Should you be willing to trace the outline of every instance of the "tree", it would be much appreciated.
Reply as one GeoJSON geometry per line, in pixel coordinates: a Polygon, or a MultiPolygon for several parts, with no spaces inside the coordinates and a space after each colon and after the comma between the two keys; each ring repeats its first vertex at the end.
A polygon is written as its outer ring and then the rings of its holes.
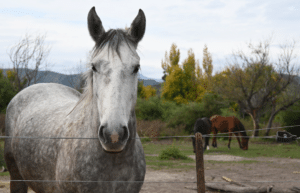
{"type": "Polygon", "coordinates": [[[148,98],[152,97],[156,95],[156,89],[154,88],[150,85],[146,86],[147,87],[142,86],[144,87],[142,92],[144,92],[145,98],[146,99],[150,99],[148,98]]]}
{"type": "Polygon", "coordinates": [[[173,67],[178,66],[180,58],[180,52],[175,43],[174,42],[171,46],[169,55],[167,51],[165,53],[165,60],[162,60],[162,67],[164,71],[164,76],[161,78],[165,81],[166,81],[166,77],[170,74],[173,68],[173,67]]]}
{"type": "Polygon", "coordinates": [[[67,80],[71,86],[73,88],[82,93],[83,90],[82,89],[85,83],[85,82],[82,76],[83,73],[86,69],[81,60],[80,60],[79,64],[78,64],[73,68],[68,70],[69,74],[67,77],[67,80]]]}
{"type": "Polygon", "coordinates": [[[203,94],[204,94],[204,90],[201,86],[200,84],[201,82],[200,78],[196,72],[196,69],[200,69],[199,64],[199,60],[197,60],[195,59],[195,55],[192,49],[188,50],[188,55],[187,59],[184,60],[183,65],[183,69],[185,76],[184,80],[185,84],[184,91],[185,89],[185,98],[190,101],[196,101],[200,102],[203,94]]]}
{"type": "MultiPolygon", "coordinates": [[[[291,107],[288,110],[281,112],[281,120],[282,125],[287,126],[296,125],[300,125],[300,110],[299,112],[300,106],[300,102],[298,101],[291,107]]],[[[296,136],[300,137],[300,126],[295,126],[297,127],[288,127],[284,129],[294,135],[298,135],[296,136]]]]}
{"type": "Polygon", "coordinates": [[[166,71],[169,71],[169,75],[167,76],[164,85],[163,83],[162,95],[165,99],[170,101],[174,101],[178,104],[182,103],[186,104],[190,101],[200,101],[205,89],[203,89],[199,83],[198,77],[196,73],[196,66],[199,70],[199,62],[195,60],[195,55],[191,48],[188,52],[188,57],[184,61],[181,68],[176,62],[173,66],[166,68],[165,67],[166,71]]]}
{"type": "Polygon", "coordinates": [[[145,89],[143,85],[143,81],[138,81],[138,86],[137,84],[138,88],[138,94],[137,94],[139,98],[146,98],[145,92],[144,89],[145,89]]]}
{"type": "Polygon", "coordinates": [[[185,98],[184,89],[184,80],[185,76],[183,71],[179,66],[175,66],[172,71],[171,74],[166,77],[166,80],[163,86],[162,93],[162,97],[170,101],[174,101],[178,104],[185,103],[185,104],[188,103],[187,99],[185,98]]]}
{"type": "MultiPolygon", "coordinates": [[[[38,75],[38,71],[43,67],[46,71],[48,65],[47,58],[50,52],[50,47],[45,44],[46,35],[38,35],[35,37],[29,36],[31,35],[26,34],[24,38],[22,38],[16,45],[12,46],[8,54],[12,64],[13,70],[16,74],[16,78],[15,82],[19,92],[24,88],[32,84],[36,84],[38,80],[39,80],[43,77],[38,75]],[[22,84],[25,78],[26,80],[26,84],[22,84]]],[[[47,72],[45,71],[44,75],[46,75],[47,72]]]]}
{"type": "Polygon", "coordinates": [[[211,90],[211,86],[212,86],[211,82],[213,67],[212,61],[212,57],[210,53],[208,52],[208,48],[206,44],[205,45],[203,51],[203,60],[202,64],[204,71],[204,76],[202,80],[202,83],[206,89],[211,90]]]}
{"type": "MultiPolygon", "coordinates": [[[[283,46],[282,53],[276,63],[270,62],[269,51],[271,40],[270,39],[263,42],[260,42],[256,47],[249,42],[248,47],[251,51],[251,55],[247,56],[243,51],[239,51],[233,54],[233,60],[230,64],[223,72],[219,73],[214,77],[215,81],[214,85],[215,91],[225,96],[230,100],[238,103],[243,110],[250,115],[253,120],[255,132],[254,131],[253,136],[258,136],[259,132],[259,120],[265,110],[276,101],[279,96],[287,91],[288,87],[294,80],[292,73],[298,74],[299,72],[291,63],[293,57],[293,53],[295,42],[287,47],[283,46]]],[[[271,118],[275,116],[280,110],[284,110],[284,108],[279,108],[271,114],[271,118]]],[[[295,98],[289,104],[299,100],[295,98]]]]}
{"type": "Polygon", "coordinates": [[[3,75],[3,71],[4,70],[0,69],[0,112],[3,113],[6,111],[7,106],[11,100],[17,93],[16,89],[14,87],[10,82],[8,78],[3,75]]]}

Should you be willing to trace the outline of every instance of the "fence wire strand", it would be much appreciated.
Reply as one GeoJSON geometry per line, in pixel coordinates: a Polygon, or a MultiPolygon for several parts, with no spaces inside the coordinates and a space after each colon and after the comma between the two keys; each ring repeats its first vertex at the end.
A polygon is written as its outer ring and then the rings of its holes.
{"type": "MultiPolygon", "coordinates": [[[[0,136],[0,140],[2,138],[9,138],[28,139],[100,139],[98,138],[89,138],[71,137],[39,137],[21,136],[0,136]]],[[[130,138],[133,139],[154,138],[184,138],[195,137],[195,135],[190,135],[186,136],[164,136],[152,137],[148,137],[130,138]]],[[[219,135],[225,134],[247,132],[251,131],[249,132],[258,131],[256,130],[249,130],[245,131],[230,132],[224,133],[219,133],[214,137],[231,137],[229,136],[221,136],[219,135]]],[[[246,138],[276,138],[276,136],[240,136],[238,137],[246,138]]],[[[290,126],[278,127],[270,128],[258,129],[258,130],[277,129],[283,128],[294,127],[300,126],[300,125],[292,125],[294,126],[290,126]]],[[[212,137],[215,135],[213,134],[204,134],[203,137],[212,137]]],[[[238,136],[230,136],[232,137],[236,137],[238,136]]],[[[298,137],[297,140],[300,139],[300,137],[298,137]]]]}
{"type": "MultiPolygon", "coordinates": [[[[78,181],[58,180],[10,180],[10,182],[14,181],[16,182],[20,181],[27,182],[43,182],[56,183],[56,182],[63,183],[61,182],[68,183],[197,183],[196,181],[188,182],[179,182],[181,181],[173,182],[149,181],[78,181]]],[[[69,137],[39,137],[19,136],[0,136],[0,138],[8,138],[29,139],[99,139],[97,138],[89,138],[69,137]]],[[[239,183],[277,183],[296,182],[300,182],[300,180],[292,180],[288,181],[246,181],[236,182],[239,183]]],[[[173,136],[153,137],[148,137],[132,138],[132,139],[153,138],[173,138],[177,137],[180,138],[191,137],[195,137],[195,135],[190,135],[188,136],[173,136]]],[[[231,137],[237,137],[258,138],[276,138],[276,136],[262,136],[264,137],[256,136],[234,136],[236,135],[232,136],[231,137]]],[[[259,130],[276,129],[300,126],[300,125],[292,125],[294,126],[290,126],[278,127],[271,128],[257,129],[259,130]]],[[[216,137],[229,137],[231,136],[219,136],[222,134],[237,133],[244,132],[246,131],[240,131],[236,132],[218,133],[216,137]]],[[[205,137],[211,137],[215,134],[207,134],[201,136],[205,137]]],[[[205,182],[208,183],[229,183],[227,182],[205,182]]],[[[250,131],[256,131],[254,130],[247,130],[247,132],[250,131]]],[[[300,139],[298,136],[297,140],[300,139]]],[[[0,181],[1,182],[3,183],[3,181],[0,181]]]]}
{"type": "MultiPolygon", "coordinates": [[[[22,182],[20,181],[29,182],[46,182],[53,183],[57,182],[62,183],[60,182],[67,183],[106,183],[145,183],[197,183],[197,181],[193,181],[189,182],[185,181],[181,182],[179,181],[175,182],[169,181],[171,182],[166,181],[160,182],[162,181],[77,181],[59,180],[10,180],[8,181],[15,182],[22,182]]],[[[233,182],[240,183],[277,183],[296,182],[300,182],[300,180],[289,180],[285,181],[235,181],[233,182]]],[[[221,181],[217,181],[213,182],[209,181],[205,183],[227,183],[229,182],[221,181]]],[[[0,183],[5,183],[4,181],[0,181],[0,183]]]]}

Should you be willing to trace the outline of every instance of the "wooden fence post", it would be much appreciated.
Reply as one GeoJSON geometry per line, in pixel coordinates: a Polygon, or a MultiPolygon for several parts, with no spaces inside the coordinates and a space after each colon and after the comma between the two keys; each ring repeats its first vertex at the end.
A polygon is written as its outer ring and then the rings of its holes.
{"type": "Polygon", "coordinates": [[[197,181],[197,192],[200,193],[205,193],[205,182],[204,169],[203,152],[203,148],[202,135],[201,133],[197,133],[195,134],[196,148],[196,163],[197,181]]]}

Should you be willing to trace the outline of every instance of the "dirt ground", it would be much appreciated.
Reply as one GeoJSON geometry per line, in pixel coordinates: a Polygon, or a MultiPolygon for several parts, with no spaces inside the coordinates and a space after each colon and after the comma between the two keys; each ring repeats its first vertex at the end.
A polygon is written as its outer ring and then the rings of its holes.
{"type": "MultiPolygon", "coordinates": [[[[300,159],[278,158],[265,158],[261,157],[255,158],[247,158],[225,155],[204,155],[204,160],[206,161],[210,160],[219,161],[232,161],[255,160],[259,162],[250,163],[230,163],[210,162],[205,162],[205,178],[206,182],[225,182],[222,178],[223,175],[235,181],[254,186],[264,186],[273,185],[275,190],[278,188],[285,191],[282,192],[293,192],[288,189],[294,186],[300,187],[300,182],[278,182],[279,181],[300,181],[300,159]],[[250,183],[256,181],[276,181],[276,182],[256,183],[250,183]]],[[[147,167],[147,170],[144,184],[140,193],[184,193],[196,192],[197,191],[192,189],[197,187],[195,183],[181,183],[184,182],[196,182],[196,171],[194,170],[183,171],[173,170],[154,170],[147,167]],[[152,183],[154,182],[170,182],[168,183],[152,183]]],[[[0,177],[0,193],[9,192],[9,177],[7,176],[0,177]]],[[[206,192],[215,192],[206,190],[206,192]]],[[[192,156],[190,157],[194,158],[196,157],[192,156]]]]}

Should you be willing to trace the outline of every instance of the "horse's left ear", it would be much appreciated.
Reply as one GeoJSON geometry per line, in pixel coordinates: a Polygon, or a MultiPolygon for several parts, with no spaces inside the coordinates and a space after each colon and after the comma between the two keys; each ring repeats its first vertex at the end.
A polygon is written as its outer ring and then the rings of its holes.
{"type": "Polygon", "coordinates": [[[97,42],[100,38],[101,36],[105,34],[105,30],[103,26],[102,27],[102,23],[95,10],[95,7],[92,7],[88,14],[88,20],[87,18],[88,24],[88,28],[90,35],[95,42],[97,42]]]}
{"type": "Polygon", "coordinates": [[[138,14],[134,20],[131,25],[129,34],[133,37],[136,43],[138,43],[143,38],[145,31],[146,24],[146,20],[144,12],[140,9],[138,14]]]}

